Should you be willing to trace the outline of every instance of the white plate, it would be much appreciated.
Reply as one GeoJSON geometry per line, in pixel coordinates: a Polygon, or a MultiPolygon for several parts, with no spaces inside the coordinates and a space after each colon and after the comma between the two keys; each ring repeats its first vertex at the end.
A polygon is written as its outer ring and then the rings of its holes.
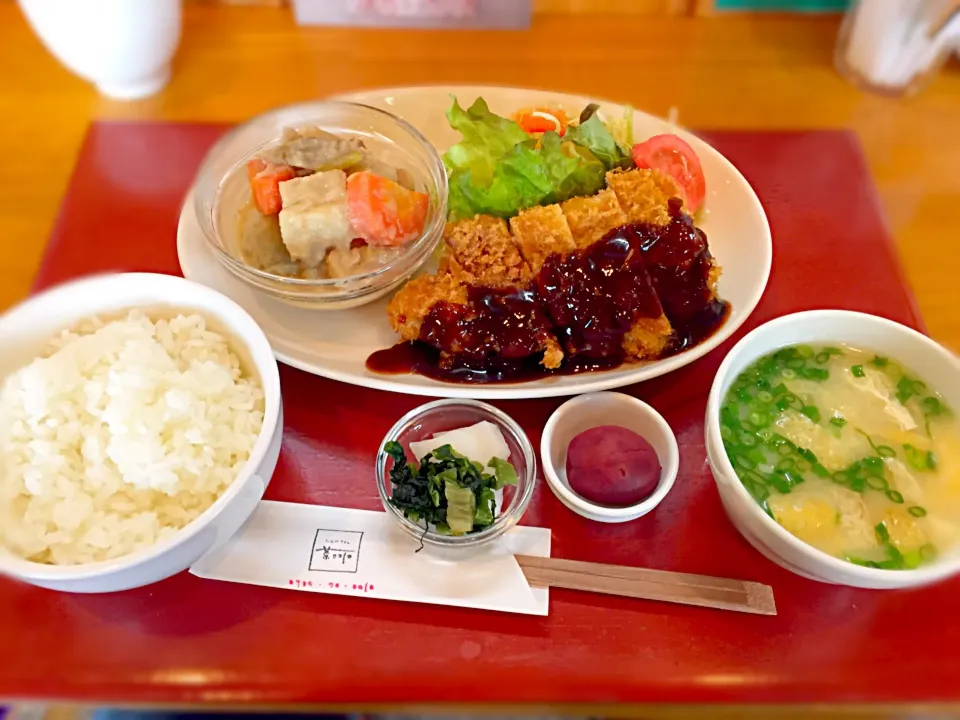
{"type": "MultiPolygon", "coordinates": [[[[415,395],[501,399],[561,396],[613,389],[657,377],[693,362],[726,340],[751,314],[765,289],[771,268],[772,244],[768,222],[756,194],[732,164],[703,141],[665,121],[638,111],[634,114],[634,135],[639,140],[659,133],[675,132],[694,146],[703,166],[707,187],[706,212],[700,227],[707,233],[711,251],[724,270],[719,283],[719,294],[733,306],[725,325],[708,340],[682,354],[652,363],[623,366],[617,369],[510,384],[471,385],[444,383],[416,375],[378,375],[365,369],[365,361],[372,352],[391,346],[398,339],[387,324],[385,299],[353,310],[315,311],[294,308],[258,294],[224,269],[207,247],[195,217],[190,195],[184,204],[178,230],[178,255],[184,276],[222,292],[242,306],[261,325],[280,361],[316,375],[362,386],[415,395]]],[[[588,97],[524,89],[471,86],[437,86],[375,90],[337,97],[387,109],[410,122],[440,149],[446,149],[459,138],[446,122],[445,113],[454,94],[465,107],[482,95],[493,111],[506,116],[522,106],[559,106],[575,117],[588,102],[600,101],[603,113],[610,118],[621,111],[620,106],[588,97]]]]}

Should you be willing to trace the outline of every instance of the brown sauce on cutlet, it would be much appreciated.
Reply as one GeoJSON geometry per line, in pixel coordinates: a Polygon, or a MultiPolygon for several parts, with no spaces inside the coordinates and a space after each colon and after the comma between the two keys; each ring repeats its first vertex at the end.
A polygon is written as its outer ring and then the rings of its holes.
{"type": "Polygon", "coordinates": [[[536,287],[567,356],[618,363],[623,360],[623,338],[639,318],[659,318],[663,311],[651,284],[644,262],[640,245],[642,238],[618,233],[616,229],[585,249],[560,256],[555,254],[548,257],[536,278],[536,287]]]}
{"type": "Polygon", "coordinates": [[[463,356],[441,358],[441,353],[432,346],[419,342],[401,342],[389,348],[374,352],[368,359],[366,365],[367,369],[382,374],[418,374],[438,381],[468,384],[501,384],[525,382],[550,377],[562,376],[615,368],[622,364],[622,359],[603,361],[592,360],[588,358],[566,359],[560,368],[552,370],[545,369],[540,363],[540,354],[517,360],[509,360],[496,356],[488,357],[477,363],[463,356]]]}
{"type": "Polygon", "coordinates": [[[534,290],[513,288],[497,289],[473,286],[468,289],[468,305],[459,305],[442,302],[435,304],[422,323],[419,340],[442,351],[456,353],[472,364],[482,363],[491,358],[498,357],[508,361],[524,359],[543,351],[545,342],[551,335],[550,323],[534,290]]]}
{"type": "Polygon", "coordinates": [[[544,263],[531,287],[502,289],[470,287],[466,306],[438,302],[424,319],[418,343],[402,343],[374,353],[367,359],[367,369],[384,374],[415,373],[441,381],[478,384],[518,382],[619,367],[624,361],[622,340],[637,319],[668,316],[675,334],[663,356],[676,355],[706,340],[725,322],[731,306],[713,297],[710,281],[712,262],[705,236],[682,211],[679,201],[670,201],[671,222],[665,226],[639,224],[620,226],[586,248],[563,256],[551,255],[544,263]],[[554,332],[567,353],[561,368],[550,370],[540,364],[545,337],[554,332]]]}
{"type": "Polygon", "coordinates": [[[645,224],[627,225],[617,229],[607,236],[628,238],[641,248],[645,265],[664,311],[675,332],[665,355],[674,355],[698,344],[714,333],[729,315],[730,304],[715,298],[710,283],[710,276],[713,265],[705,233],[694,226],[691,216],[683,214],[681,200],[674,198],[669,201],[670,222],[664,226],[645,224]]]}

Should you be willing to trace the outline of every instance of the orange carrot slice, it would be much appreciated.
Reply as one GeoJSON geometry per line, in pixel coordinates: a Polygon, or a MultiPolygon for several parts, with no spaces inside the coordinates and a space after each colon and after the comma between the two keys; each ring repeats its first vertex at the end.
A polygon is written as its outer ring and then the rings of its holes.
{"type": "Polygon", "coordinates": [[[399,246],[414,240],[422,233],[428,211],[429,199],[426,194],[406,188],[396,182],[368,171],[361,171],[349,176],[347,180],[347,196],[350,219],[355,231],[371,245],[380,246],[399,246]]]}
{"type": "Polygon", "coordinates": [[[254,202],[259,211],[266,215],[277,215],[282,208],[282,201],[279,188],[279,183],[291,179],[297,176],[295,169],[287,165],[270,163],[258,158],[252,158],[247,165],[247,171],[254,202]]]}

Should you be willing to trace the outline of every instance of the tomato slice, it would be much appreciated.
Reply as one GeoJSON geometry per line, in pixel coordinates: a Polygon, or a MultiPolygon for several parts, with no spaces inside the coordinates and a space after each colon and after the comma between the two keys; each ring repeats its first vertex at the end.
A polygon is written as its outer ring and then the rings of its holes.
{"type": "Polygon", "coordinates": [[[426,194],[405,188],[398,183],[368,171],[362,171],[350,175],[347,180],[347,194],[348,210],[352,227],[372,246],[400,246],[416,238],[423,232],[430,200],[426,194]]]}
{"type": "Polygon", "coordinates": [[[635,145],[632,150],[633,159],[637,167],[657,170],[673,178],[681,188],[686,211],[692,214],[699,208],[704,199],[706,190],[704,174],[698,157],[693,149],[686,141],[674,134],[661,134],[635,145]]]}
{"type": "Polygon", "coordinates": [[[269,163],[259,158],[252,158],[247,165],[247,171],[254,202],[259,211],[265,215],[277,215],[282,208],[282,200],[279,189],[279,183],[297,177],[297,171],[289,165],[269,163]]]}

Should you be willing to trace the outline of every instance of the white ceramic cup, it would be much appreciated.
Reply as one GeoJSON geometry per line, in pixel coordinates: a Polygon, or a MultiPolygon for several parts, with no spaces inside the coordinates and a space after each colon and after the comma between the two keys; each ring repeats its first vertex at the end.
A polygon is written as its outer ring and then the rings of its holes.
{"type": "Polygon", "coordinates": [[[181,0],[17,0],[30,24],[47,49],[66,67],[79,76],[94,83],[102,94],[121,99],[135,99],[155,94],[166,85],[170,77],[170,63],[179,43],[181,31],[181,0]]]}

